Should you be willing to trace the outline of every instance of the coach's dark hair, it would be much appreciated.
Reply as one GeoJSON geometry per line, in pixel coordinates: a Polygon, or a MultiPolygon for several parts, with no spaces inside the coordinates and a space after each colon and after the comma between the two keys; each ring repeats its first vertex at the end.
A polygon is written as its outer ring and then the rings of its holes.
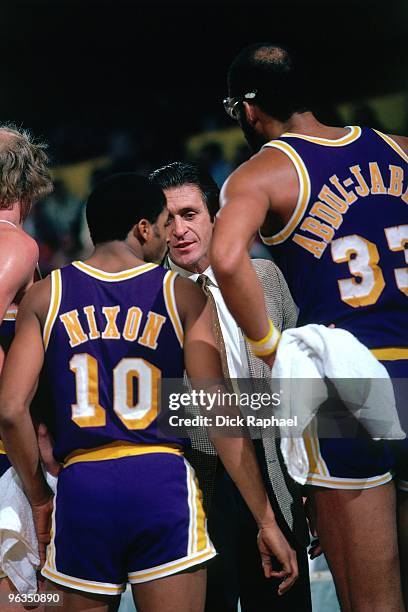
{"type": "Polygon", "coordinates": [[[88,198],[86,206],[86,216],[91,238],[94,245],[115,240],[124,240],[133,226],[144,218],[153,224],[166,205],[166,200],[163,191],[157,184],[153,184],[148,178],[134,173],[120,173],[111,176],[96,186],[88,198]]]}
{"type": "Polygon", "coordinates": [[[150,180],[160,186],[163,190],[186,185],[191,185],[196,186],[200,190],[212,221],[213,221],[219,209],[219,199],[220,191],[217,184],[210,174],[203,168],[199,164],[176,161],[153,171],[149,176],[150,180]]]}
{"type": "Polygon", "coordinates": [[[257,104],[261,110],[282,122],[286,121],[296,112],[303,112],[309,109],[310,105],[305,67],[301,65],[299,57],[287,48],[283,46],[270,43],[256,43],[245,48],[239,53],[230,66],[228,73],[228,90],[231,97],[242,96],[250,92],[256,91],[256,97],[247,101],[257,104]]]}

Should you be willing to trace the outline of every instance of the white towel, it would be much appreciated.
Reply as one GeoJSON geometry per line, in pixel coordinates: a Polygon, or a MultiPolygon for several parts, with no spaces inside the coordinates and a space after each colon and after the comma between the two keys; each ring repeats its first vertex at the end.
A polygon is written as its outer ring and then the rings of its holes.
{"type": "Polygon", "coordinates": [[[339,328],[332,329],[322,325],[312,324],[298,328],[290,329],[283,332],[272,371],[272,390],[281,389],[281,402],[275,413],[277,417],[286,419],[297,417],[297,428],[295,432],[289,428],[281,428],[281,450],[290,474],[298,483],[305,484],[309,468],[306,450],[301,434],[315,415],[321,403],[328,399],[328,389],[323,377],[331,379],[342,401],[365,428],[373,439],[403,439],[407,436],[401,428],[396,408],[392,383],[384,366],[350,333],[339,328]]]}
{"type": "MultiPolygon", "coordinates": [[[[0,479],[0,567],[7,575],[20,594],[33,594],[37,592],[37,585],[36,570],[39,565],[38,545],[30,505],[24,493],[20,479],[11,466],[0,479]]],[[[47,482],[55,493],[57,479],[47,473],[47,482]]]]}

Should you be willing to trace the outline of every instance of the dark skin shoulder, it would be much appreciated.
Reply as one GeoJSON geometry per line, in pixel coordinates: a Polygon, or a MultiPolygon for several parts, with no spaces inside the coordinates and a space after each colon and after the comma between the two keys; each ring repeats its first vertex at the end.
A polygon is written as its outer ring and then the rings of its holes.
{"type": "Polygon", "coordinates": [[[389,135],[403,150],[404,152],[408,153],[408,137],[396,135],[389,135]]]}

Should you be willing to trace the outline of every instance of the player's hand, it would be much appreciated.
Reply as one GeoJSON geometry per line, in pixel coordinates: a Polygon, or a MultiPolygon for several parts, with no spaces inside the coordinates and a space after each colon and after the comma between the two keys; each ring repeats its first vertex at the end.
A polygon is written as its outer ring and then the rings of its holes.
{"type": "Polygon", "coordinates": [[[42,568],[46,559],[46,548],[50,541],[51,521],[54,503],[54,499],[52,495],[47,501],[40,503],[42,504],[31,505],[34,523],[38,541],[38,545],[40,561],[40,567],[42,568]]]}
{"type": "Polygon", "coordinates": [[[323,553],[323,551],[319,538],[316,538],[311,542],[310,547],[308,553],[311,560],[315,559],[323,553]]]}
{"type": "Polygon", "coordinates": [[[298,565],[295,551],[290,546],[283,534],[276,523],[259,528],[258,536],[258,547],[261,555],[263,571],[266,578],[274,577],[283,579],[278,588],[278,594],[282,595],[291,588],[298,577],[298,565]],[[273,567],[273,562],[271,557],[275,557],[281,568],[277,569],[273,567]]]}
{"type": "Polygon", "coordinates": [[[309,527],[309,530],[314,539],[312,541],[308,553],[311,560],[321,555],[323,552],[318,536],[318,533],[316,527],[315,515],[314,508],[312,500],[308,497],[305,497],[304,503],[305,511],[309,527]]]}
{"type": "Polygon", "coordinates": [[[37,432],[39,450],[41,459],[47,471],[52,475],[56,477],[62,469],[60,464],[56,461],[53,455],[53,448],[52,441],[46,426],[44,424],[40,424],[38,428],[38,434],[37,432]]]}

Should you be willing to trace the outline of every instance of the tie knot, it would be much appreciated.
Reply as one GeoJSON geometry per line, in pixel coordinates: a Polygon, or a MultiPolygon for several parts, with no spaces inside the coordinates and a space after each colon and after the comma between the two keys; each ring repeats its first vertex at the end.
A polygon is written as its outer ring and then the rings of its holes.
{"type": "Polygon", "coordinates": [[[209,286],[211,282],[208,276],[204,274],[200,274],[197,279],[196,282],[207,295],[209,292],[209,286]]]}

